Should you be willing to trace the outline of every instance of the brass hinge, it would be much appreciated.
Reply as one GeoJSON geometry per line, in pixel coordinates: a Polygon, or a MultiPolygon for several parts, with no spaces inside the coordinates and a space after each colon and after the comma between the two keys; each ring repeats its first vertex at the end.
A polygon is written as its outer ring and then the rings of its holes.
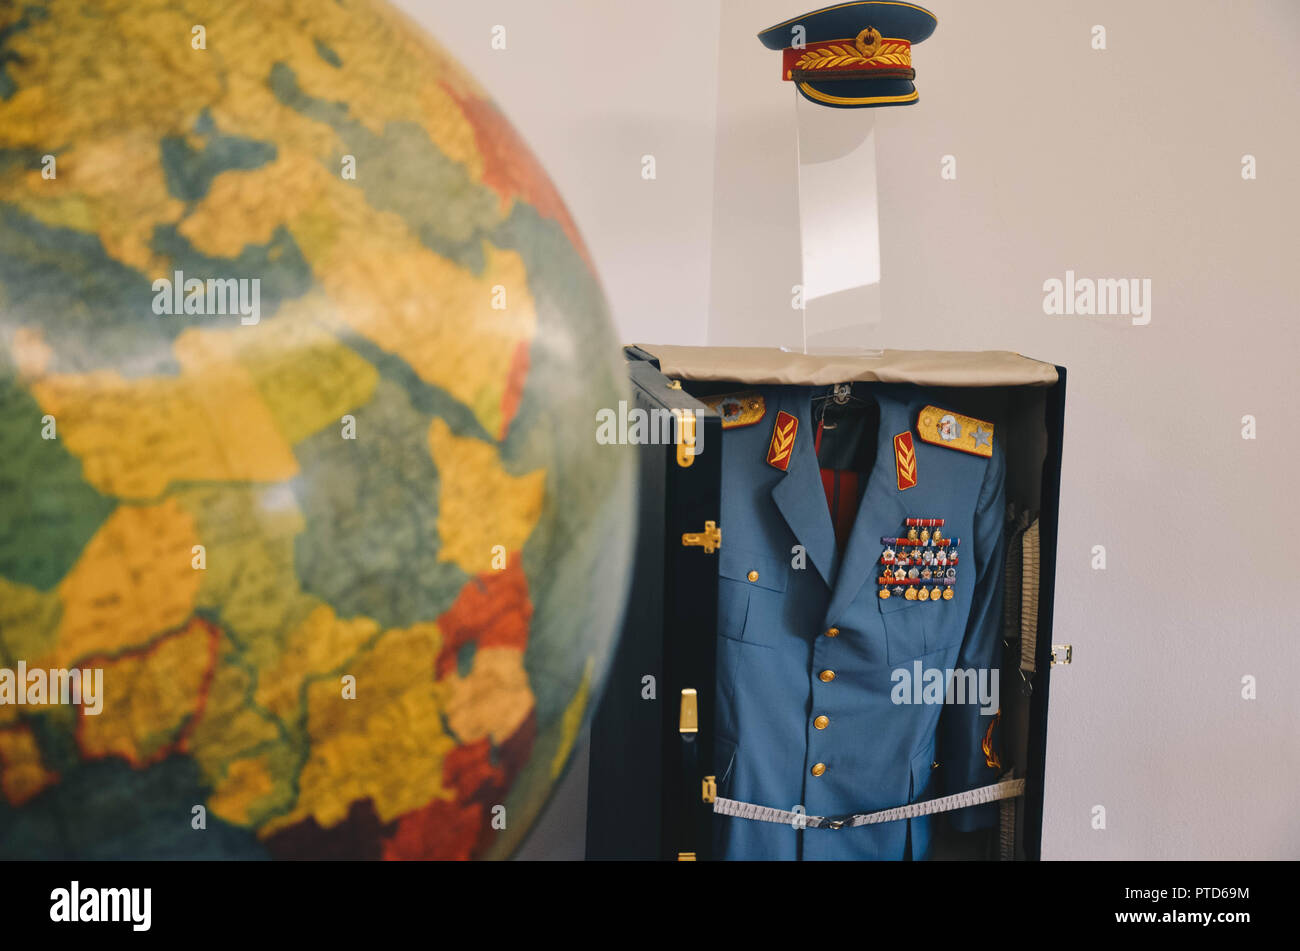
{"type": "Polygon", "coordinates": [[[703,533],[682,533],[682,546],[687,547],[703,547],[706,553],[712,553],[721,546],[721,530],[715,521],[706,521],[703,533]]]}
{"type": "Polygon", "coordinates": [[[711,803],[715,801],[717,793],[716,782],[716,776],[709,775],[702,778],[702,800],[707,803],[711,803]]]}
{"type": "Polygon", "coordinates": [[[1050,666],[1066,665],[1072,663],[1072,645],[1052,645],[1051,654],[1050,666]],[[1058,652],[1062,652],[1062,656],[1058,657],[1058,652]]]}

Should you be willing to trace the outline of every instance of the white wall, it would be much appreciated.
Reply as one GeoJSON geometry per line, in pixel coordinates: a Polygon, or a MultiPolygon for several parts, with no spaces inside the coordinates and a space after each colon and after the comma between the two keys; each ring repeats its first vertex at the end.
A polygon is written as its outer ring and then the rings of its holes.
{"type": "MultiPolygon", "coordinates": [[[[1067,366],[1069,382],[1055,639],[1075,644],[1075,663],[1053,676],[1043,855],[1049,858],[1299,857],[1300,693],[1291,681],[1300,653],[1294,559],[1300,512],[1295,486],[1300,465],[1288,389],[1300,352],[1295,279],[1300,188],[1300,85],[1295,68],[1300,5],[1286,0],[1227,6],[1207,0],[1059,5],[1019,0],[933,1],[939,29],[914,52],[921,102],[880,115],[879,151],[885,347],[1012,350],[1067,366]],[[1081,276],[1151,278],[1154,298],[1151,324],[1044,315],[1042,283],[1071,269],[1081,276]],[[1244,153],[1258,157],[1258,181],[1241,180],[1244,153]],[[1107,546],[1108,570],[1090,569],[1092,546],[1107,546]],[[1245,674],[1259,678],[1258,700],[1239,697],[1245,674]],[[940,160],[955,155],[958,180],[940,180],[940,160]],[[1245,414],[1258,417],[1258,440],[1239,436],[1245,414]],[[1090,49],[1092,25],[1107,28],[1107,50],[1090,49]],[[1090,809],[1106,806],[1107,830],[1090,828],[1090,809]]],[[[804,9],[786,0],[476,2],[470,4],[403,2],[492,92],[549,169],[591,247],[624,339],[679,343],[776,344],[788,339],[789,289],[799,278],[792,91],[753,34],[804,9]],[[496,22],[508,26],[509,51],[491,51],[488,30],[496,22]],[[640,179],[642,153],[658,158],[658,180],[640,179]]]]}

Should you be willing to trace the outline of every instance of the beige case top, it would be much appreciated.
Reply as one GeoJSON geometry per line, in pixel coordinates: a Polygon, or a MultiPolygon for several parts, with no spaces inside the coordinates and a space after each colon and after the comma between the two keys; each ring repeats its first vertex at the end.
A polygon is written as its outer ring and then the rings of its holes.
{"type": "Polygon", "coordinates": [[[1056,366],[1007,351],[884,350],[880,356],[816,355],[788,352],[777,348],[684,346],[649,344],[635,344],[638,348],[656,357],[665,376],[690,381],[731,381],[749,384],[822,386],[861,381],[908,383],[932,387],[1051,386],[1059,380],[1056,366]]]}

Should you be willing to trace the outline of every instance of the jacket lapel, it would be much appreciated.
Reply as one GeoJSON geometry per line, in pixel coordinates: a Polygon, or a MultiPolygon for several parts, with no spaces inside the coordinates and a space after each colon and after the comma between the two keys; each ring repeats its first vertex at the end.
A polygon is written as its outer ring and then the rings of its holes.
{"type": "Polygon", "coordinates": [[[897,487],[893,436],[910,428],[909,408],[881,388],[874,394],[879,403],[881,412],[876,454],[865,492],[858,510],[828,608],[827,621],[833,623],[842,616],[867,581],[874,581],[879,569],[880,537],[901,525],[905,506],[897,487]]]}
{"type": "Polygon", "coordinates": [[[804,546],[811,561],[828,587],[834,587],[838,560],[833,528],[816,457],[810,410],[811,390],[803,387],[782,387],[779,408],[793,416],[799,421],[789,465],[783,478],[777,481],[771,493],[774,502],[799,543],[804,546]]]}

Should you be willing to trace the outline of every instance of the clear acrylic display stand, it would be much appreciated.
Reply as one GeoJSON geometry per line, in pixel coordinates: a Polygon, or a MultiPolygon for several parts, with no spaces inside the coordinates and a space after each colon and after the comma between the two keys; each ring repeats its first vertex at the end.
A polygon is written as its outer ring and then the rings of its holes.
{"type": "Polygon", "coordinates": [[[880,356],[883,352],[870,346],[881,321],[880,272],[880,245],[876,175],[876,108],[840,109],[811,103],[795,89],[798,136],[798,196],[802,267],[801,351],[806,354],[880,356]]]}

